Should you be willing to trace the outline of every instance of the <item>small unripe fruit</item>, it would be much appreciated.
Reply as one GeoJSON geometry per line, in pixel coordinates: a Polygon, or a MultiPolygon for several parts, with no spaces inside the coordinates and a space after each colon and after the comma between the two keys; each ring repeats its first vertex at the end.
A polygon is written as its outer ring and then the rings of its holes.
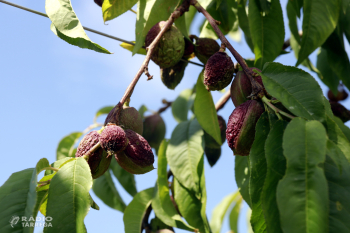
{"type": "Polygon", "coordinates": [[[164,85],[168,88],[174,90],[176,87],[181,81],[184,75],[185,68],[187,67],[188,63],[180,60],[178,63],[171,67],[167,68],[162,68],[160,69],[161,79],[164,85]]]}
{"type": "Polygon", "coordinates": [[[143,124],[143,136],[147,141],[152,148],[158,148],[163,139],[164,139],[166,131],[166,127],[164,122],[161,116],[157,113],[154,114],[146,117],[145,118],[143,124]]]}
{"type": "Polygon", "coordinates": [[[263,106],[259,102],[255,100],[249,100],[244,103],[240,105],[236,108],[234,110],[230,116],[228,121],[226,133],[226,138],[229,146],[233,151],[235,155],[248,156],[254,140],[255,134],[255,127],[257,122],[264,110],[263,106]]]}
{"type": "Polygon", "coordinates": [[[107,154],[113,154],[121,151],[125,149],[128,144],[128,140],[124,131],[122,128],[114,124],[108,124],[102,132],[99,139],[101,144],[101,147],[109,153],[107,154]]]}
{"type": "MultiPolygon", "coordinates": [[[[233,102],[236,107],[242,104],[248,100],[247,96],[251,95],[252,91],[252,86],[249,79],[244,72],[245,71],[238,71],[236,75],[236,76],[232,82],[231,87],[231,98],[233,102]]],[[[262,81],[261,76],[254,76],[254,77],[258,83],[264,87],[262,81]]],[[[255,68],[249,68],[251,69],[255,69],[259,71],[261,71],[259,69],[255,68]]]]}
{"type": "Polygon", "coordinates": [[[215,148],[205,147],[204,151],[207,159],[209,163],[209,164],[212,168],[216,163],[220,157],[221,155],[221,147],[215,148]]]}
{"type": "Polygon", "coordinates": [[[143,174],[150,171],[154,169],[153,165],[154,161],[154,157],[152,149],[146,140],[142,136],[131,130],[127,129],[125,132],[129,142],[125,150],[116,154],[115,153],[115,157],[120,166],[130,173],[135,174],[143,174]]]}
{"type": "MultiPolygon", "coordinates": [[[[185,42],[182,34],[173,24],[163,35],[159,42],[155,48],[151,58],[154,62],[162,68],[166,68],[176,65],[182,57],[184,53],[185,46],[185,42]]],[[[148,33],[146,37],[145,42],[146,48],[150,45],[157,36],[166,23],[166,21],[161,21],[152,27],[148,33]]]]}
{"type": "Polygon", "coordinates": [[[204,86],[205,84],[207,90],[221,90],[228,86],[231,82],[233,77],[234,71],[234,65],[230,57],[224,52],[218,52],[209,58],[205,66],[204,75],[204,86]]]}
{"type": "MultiPolygon", "coordinates": [[[[87,161],[89,165],[93,179],[95,179],[103,175],[108,168],[110,164],[112,156],[107,156],[107,153],[100,147],[90,155],[88,161],[87,161]]],[[[77,151],[75,157],[81,157],[83,156],[92,148],[99,142],[100,134],[96,131],[91,131],[91,132],[84,136],[84,137],[81,141],[77,149],[77,151]]]]}
{"type": "Polygon", "coordinates": [[[119,125],[125,129],[129,129],[134,131],[139,134],[142,135],[143,131],[143,123],[142,118],[138,111],[134,108],[133,107],[123,106],[123,109],[120,114],[119,119],[119,125]]]}
{"type": "Polygon", "coordinates": [[[341,104],[337,102],[330,101],[330,103],[332,111],[335,116],[340,118],[344,123],[350,120],[350,111],[347,109],[341,104]]]}
{"type": "Polygon", "coordinates": [[[219,51],[220,47],[220,46],[214,39],[208,38],[197,38],[194,36],[190,36],[190,38],[195,38],[196,40],[194,51],[196,56],[203,64],[207,63],[208,59],[217,52],[219,51]]]}
{"type": "Polygon", "coordinates": [[[344,100],[348,97],[348,93],[343,89],[339,91],[338,92],[336,96],[335,96],[331,90],[328,91],[327,95],[330,101],[334,101],[335,102],[344,100]]]}

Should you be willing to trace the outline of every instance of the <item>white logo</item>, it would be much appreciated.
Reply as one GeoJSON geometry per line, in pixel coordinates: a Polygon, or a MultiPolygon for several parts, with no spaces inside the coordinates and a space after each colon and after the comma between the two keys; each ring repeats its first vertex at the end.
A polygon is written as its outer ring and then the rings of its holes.
{"type": "Polygon", "coordinates": [[[20,217],[18,216],[12,216],[9,222],[10,222],[12,228],[14,228],[14,225],[16,225],[20,219],[20,217]]]}

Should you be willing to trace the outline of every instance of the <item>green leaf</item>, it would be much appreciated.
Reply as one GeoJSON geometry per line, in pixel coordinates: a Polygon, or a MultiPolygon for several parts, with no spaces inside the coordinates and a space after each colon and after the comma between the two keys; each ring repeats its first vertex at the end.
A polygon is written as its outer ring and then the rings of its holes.
{"type": "Polygon", "coordinates": [[[57,228],[62,232],[85,232],[84,219],[91,207],[89,191],[92,186],[92,179],[90,169],[88,164],[84,158],[80,157],[75,159],[64,166],[58,171],[51,181],[48,195],[46,215],[52,217],[52,227],[48,227],[44,228],[44,233],[57,232],[57,228]]]}
{"type": "Polygon", "coordinates": [[[279,55],[283,45],[284,41],[285,32],[284,28],[283,17],[281,6],[278,0],[272,0],[269,14],[263,16],[260,12],[257,1],[253,0],[254,1],[249,1],[249,14],[248,14],[250,30],[253,44],[254,44],[255,64],[257,68],[261,69],[266,62],[271,62],[279,55]]]}
{"type": "Polygon", "coordinates": [[[104,114],[108,114],[114,107],[115,106],[105,106],[107,107],[103,107],[99,109],[96,113],[93,121],[96,123],[98,117],[104,114]]]}
{"type": "Polygon", "coordinates": [[[301,15],[300,12],[300,11],[303,5],[303,0],[289,0],[288,2],[288,6],[290,4],[292,7],[293,5],[294,11],[295,11],[297,16],[298,16],[299,19],[301,15]]]}
{"type": "Polygon", "coordinates": [[[197,193],[200,191],[199,188],[200,177],[198,172],[198,168],[200,164],[200,160],[204,157],[203,155],[204,153],[202,145],[203,143],[202,139],[203,131],[200,126],[197,120],[195,119],[188,121],[179,123],[174,130],[171,137],[166,153],[167,160],[169,164],[170,168],[174,175],[181,184],[188,189],[197,193]]]}
{"type": "Polygon", "coordinates": [[[343,153],[337,145],[332,141],[328,139],[327,141],[327,145],[326,152],[327,155],[333,162],[338,168],[341,173],[342,171],[342,157],[345,157],[343,153]]]}
{"type": "Polygon", "coordinates": [[[266,161],[265,156],[265,142],[270,130],[269,120],[268,117],[268,113],[264,112],[259,119],[256,125],[256,132],[254,141],[249,155],[250,165],[250,178],[249,191],[251,199],[252,215],[250,221],[254,232],[266,232],[266,225],[263,213],[262,198],[262,192],[264,185],[267,169],[266,161]]]}
{"type": "Polygon", "coordinates": [[[112,161],[110,167],[114,175],[118,180],[119,182],[123,187],[131,196],[135,196],[137,193],[136,184],[135,180],[134,175],[124,170],[118,163],[115,159],[112,159],[112,161]]]}
{"type": "Polygon", "coordinates": [[[205,132],[215,139],[216,142],[220,145],[222,144],[222,140],[216,111],[211,92],[207,91],[204,85],[202,77],[203,77],[203,72],[201,72],[197,80],[196,89],[196,95],[194,103],[194,113],[199,123],[205,132]]]}
{"type": "Polygon", "coordinates": [[[241,28],[244,33],[245,39],[248,45],[252,52],[254,52],[254,47],[250,31],[249,20],[247,14],[245,5],[245,1],[241,1],[238,5],[237,10],[237,14],[240,28],[241,28]]]}
{"type": "Polygon", "coordinates": [[[186,18],[184,17],[180,17],[175,21],[175,25],[180,31],[183,35],[184,37],[189,38],[188,31],[187,32],[186,18]]]}
{"type": "Polygon", "coordinates": [[[70,44],[77,46],[81,48],[86,48],[98,52],[102,53],[111,54],[109,51],[97,44],[92,42],[86,34],[83,27],[80,22],[75,13],[72,7],[70,0],[46,0],[45,7],[46,12],[48,16],[52,22],[51,26],[51,30],[60,38],[64,40],[70,44]]]}
{"type": "Polygon", "coordinates": [[[92,198],[90,194],[90,204],[93,209],[100,210],[100,208],[95,202],[92,198]]]}
{"type": "Polygon", "coordinates": [[[194,228],[190,226],[181,219],[183,218],[179,215],[172,202],[169,195],[169,190],[167,172],[167,166],[166,151],[169,141],[170,140],[163,140],[159,147],[158,156],[158,178],[156,188],[156,193],[152,201],[152,206],[156,216],[163,222],[169,226],[170,226],[190,231],[194,231],[194,228]]]}
{"type": "Polygon", "coordinates": [[[240,198],[234,205],[229,216],[229,218],[230,230],[234,232],[235,233],[239,233],[238,228],[238,219],[241,208],[242,200],[242,198],[240,198]]]}
{"type": "Polygon", "coordinates": [[[317,68],[320,72],[323,75],[319,75],[319,77],[323,83],[329,87],[333,93],[337,93],[338,91],[339,79],[335,72],[333,72],[328,61],[327,56],[327,50],[323,48],[321,48],[317,56],[317,65],[316,63],[317,68]]]}
{"type": "Polygon", "coordinates": [[[184,89],[171,105],[172,113],[176,121],[179,122],[187,121],[188,112],[189,108],[188,107],[188,103],[192,94],[192,90],[190,89],[184,89]]]}
{"type": "Polygon", "coordinates": [[[343,168],[340,172],[333,160],[327,156],[324,169],[328,184],[329,206],[329,214],[328,218],[329,222],[329,232],[349,232],[350,228],[350,224],[349,220],[350,216],[350,202],[349,198],[350,194],[350,165],[346,159],[343,155],[339,158],[343,168]]]}
{"type": "MultiPolygon", "coordinates": [[[[41,187],[39,183],[37,186],[36,192],[37,190],[37,192],[42,191],[48,190],[50,185],[50,183],[47,184],[42,186],[41,187]]],[[[51,180],[56,173],[55,171],[53,174],[47,175],[42,178],[42,180],[41,178],[39,182],[43,182],[46,181],[51,180]]]]}
{"type": "Polygon", "coordinates": [[[265,145],[265,154],[267,166],[267,171],[264,186],[262,192],[262,196],[261,200],[266,224],[266,232],[282,233],[279,212],[277,204],[276,196],[276,192],[278,183],[283,177],[285,173],[286,166],[286,162],[285,158],[283,154],[282,141],[284,130],[288,123],[289,122],[283,121],[277,121],[272,128],[266,140],[265,145]]]}
{"type": "MultiPolygon", "coordinates": [[[[349,43],[350,41],[350,3],[347,7],[346,12],[345,14],[340,14],[340,24],[349,43]]],[[[347,1],[349,0],[344,0],[347,1]]],[[[344,4],[344,1],[343,2],[344,4]]]]}
{"type": "Polygon", "coordinates": [[[327,57],[327,61],[329,66],[339,79],[341,79],[343,84],[348,88],[350,88],[350,64],[349,59],[344,47],[343,36],[342,34],[340,38],[335,30],[328,38],[324,44],[322,46],[327,52],[326,51],[327,57]]]}
{"type": "Polygon", "coordinates": [[[142,191],[141,191],[135,195],[133,199],[126,208],[124,214],[123,218],[125,230],[125,233],[140,233],[141,231],[142,221],[144,216],[147,209],[151,204],[154,190],[154,188],[150,188],[142,191]]]}
{"type": "Polygon", "coordinates": [[[270,1],[268,0],[259,0],[259,4],[261,11],[265,13],[265,14],[269,14],[269,13],[271,6],[271,0],[270,1]]]}
{"type": "Polygon", "coordinates": [[[212,213],[212,217],[210,221],[210,223],[211,231],[214,233],[220,233],[222,226],[223,221],[227,211],[232,204],[233,203],[238,199],[240,193],[238,192],[240,191],[236,191],[235,193],[230,194],[223,198],[219,204],[215,207],[212,213]]]}
{"type": "Polygon", "coordinates": [[[297,66],[302,62],[317,48],[323,44],[336,27],[338,21],[339,15],[339,11],[340,7],[339,0],[304,0],[303,7],[303,23],[302,27],[303,31],[303,34],[301,42],[301,47],[296,65],[297,66]]]}
{"type": "Polygon", "coordinates": [[[111,20],[121,15],[132,8],[138,1],[139,0],[104,0],[103,2],[102,9],[104,22],[111,20]]]}
{"type": "Polygon", "coordinates": [[[139,0],[138,3],[137,16],[135,33],[136,43],[134,48],[133,53],[134,54],[144,45],[145,39],[148,32],[154,25],[160,21],[164,21],[167,20],[178,4],[180,0],[171,1],[167,0],[139,0]]]}
{"type": "Polygon", "coordinates": [[[277,187],[277,202],[280,213],[281,225],[284,233],[323,232],[328,232],[328,190],[326,178],[322,167],[326,157],[326,146],[327,136],[323,125],[317,121],[307,121],[301,118],[294,118],[288,125],[283,136],[283,148],[287,163],[287,167],[285,176],[279,183],[277,187]]]}
{"type": "Polygon", "coordinates": [[[325,117],[325,110],[322,91],[316,80],[309,74],[297,68],[289,66],[284,66],[278,63],[267,63],[264,67],[262,77],[265,88],[271,95],[281,101],[284,106],[291,112],[296,115],[313,121],[313,119],[322,121],[325,117]]]}
{"type": "Polygon", "coordinates": [[[189,9],[189,11],[184,14],[186,25],[187,32],[189,35],[190,31],[190,28],[193,20],[197,12],[196,8],[192,6],[190,6],[189,9]]]}
{"type": "Polygon", "coordinates": [[[148,111],[148,109],[145,105],[141,105],[141,106],[138,111],[142,119],[144,118],[144,113],[148,111]]]}
{"type": "MultiPolygon", "coordinates": [[[[295,3],[298,1],[288,1],[287,6],[287,14],[289,22],[289,27],[292,35],[296,42],[297,42],[298,46],[300,45],[300,39],[298,27],[297,22],[297,13],[293,5],[293,3],[295,3]]],[[[299,53],[299,48],[298,48],[297,55],[299,53]]],[[[300,9],[299,11],[299,18],[300,16],[300,9]]],[[[295,50],[294,52],[296,52],[295,50]]]]}
{"type": "Polygon", "coordinates": [[[235,156],[235,179],[240,192],[242,196],[245,201],[250,207],[252,206],[249,191],[250,170],[249,161],[249,157],[247,156],[235,156]]]}
{"type": "MultiPolygon", "coordinates": [[[[120,44],[121,47],[130,51],[131,52],[133,52],[134,48],[134,45],[132,45],[128,43],[127,43],[124,42],[120,44]]],[[[146,55],[147,53],[146,49],[142,47],[135,53],[137,54],[146,55]]]]}
{"type": "Polygon", "coordinates": [[[124,212],[126,206],[119,193],[116,188],[109,171],[108,169],[103,175],[98,178],[94,180],[92,188],[95,194],[108,206],[119,211],[124,212]]]}
{"type": "Polygon", "coordinates": [[[344,124],[340,118],[333,116],[333,119],[338,126],[340,128],[344,135],[348,140],[349,142],[350,140],[350,131],[349,127],[348,127],[345,125],[344,124]]]}
{"type": "Polygon", "coordinates": [[[62,159],[66,157],[75,157],[75,154],[73,154],[74,146],[75,144],[82,135],[82,132],[74,132],[66,136],[60,141],[56,151],[56,159],[58,160],[62,159]]]}
{"type": "Polygon", "coordinates": [[[202,156],[199,167],[199,171],[201,179],[200,180],[200,188],[201,198],[196,197],[195,193],[190,191],[181,184],[178,180],[175,174],[174,185],[175,201],[178,205],[179,210],[182,215],[189,224],[195,228],[199,229],[199,232],[208,233],[210,232],[209,227],[209,223],[208,223],[205,211],[206,205],[206,192],[205,188],[204,167],[204,161],[202,156]]]}
{"type": "MultiPolygon", "coordinates": [[[[66,164],[67,163],[75,159],[76,158],[69,157],[65,157],[63,158],[58,160],[51,164],[51,167],[55,168],[59,168],[66,164]]],[[[55,173],[55,171],[51,170],[46,170],[45,172],[45,176],[55,173]]]]}

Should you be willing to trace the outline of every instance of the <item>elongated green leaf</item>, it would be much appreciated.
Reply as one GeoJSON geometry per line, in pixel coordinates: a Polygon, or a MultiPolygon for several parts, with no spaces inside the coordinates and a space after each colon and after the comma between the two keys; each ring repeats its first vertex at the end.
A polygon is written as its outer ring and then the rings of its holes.
{"type": "Polygon", "coordinates": [[[313,119],[322,121],[325,117],[325,110],[322,91],[316,80],[309,74],[297,68],[289,66],[284,66],[278,63],[268,63],[264,66],[262,78],[265,88],[270,94],[282,102],[282,103],[289,111],[298,116],[313,120],[313,119]]]}
{"type": "Polygon", "coordinates": [[[193,20],[197,12],[196,8],[192,6],[190,6],[189,11],[184,14],[186,25],[187,32],[189,35],[190,31],[190,28],[193,20]]]}
{"type": "Polygon", "coordinates": [[[150,188],[139,192],[134,197],[125,210],[123,218],[124,223],[125,233],[140,233],[141,231],[142,221],[144,216],[147,209],[151,204],[154,190],[154,188],[150,188]]]}
{"type": "Polygon", "coordinates": [[[222,226],[223,221],[227,211],[232,204],[233,203],[237,200],[240,194],[238,190],[237,192],[230,194],[223,198],[220,203],[216,206],[212,213],[212,217],[210,221],[210,226],[213,233],[220,233],[222,226]]]}
{"type": "MultiPolygon", "coordinates": [[[[289,26],[291,33],[293,36],[298,45],[300,45],[300,39],[298,27],[297,22],[297,14],[296,10],[293,5],[294,2],[298,2],[296,1],[288,1],[287,6],[287,14],[289,22],[289,26]]],[[[300,15],[300,9],[299,11],[299,17],[300,15]]],[[[299,52],[299,48],[297,53],[298,54],[299,52]]]]}
{"type": "Polygon", "coordinates": [[[166,0],[140,0],[138,2],[137,17],[135,33],[136,43],[133,52],[134,55],[144,44],[145,38],[148,32],[154,25],[160,21],[167,20],[170,15],[178,4],[179,0],[172,1],[166,0]]]}
{"type": "Polygon", "coordinates": [[[249,155],[250,165],[250,178],[249,191],[251,199],[252,215],[250,221],[254,232],[266,232],[266,225],[263,213],[262,198],[262,192],[264,185],[267,169],[266,161],[265,156],[265,142],[270,130],[269,120],[268,117],[268,113],[264,112],[259,119],[257,123],[256,128],[255,138],[249,155]]]}
{"type": "Polygon", "coordinates": [[[332,118],[334,121],[338,126],[340,128],[344,135],[348,140],[350,143],[350,131],[349,127],[348,127],[345,125],[344,124],[340,118],[333,116],[333,118],[332,118]]]}
{"type": "Polygon", "coordinates": [[[320,78],[320,75],[319,77],[323,83],[327,85],[332,91],[333,93],[337,93],[338,91],[339,79],[337,75],[332,70],[329,63],[328,64],[327,54],[327,50],[323,48],[321,48],[317,56],[317,65],[316,63],[317,68],[320,72],[322,74],[320,78]]]}
{"type": "MultiPolygon", "coordinates": [[[[124,42],[120,44],[121,47],[130,51],[131,52],[133,52],[134,48],[134,45],[132,45],[128,43],[127,43],[124,42]]],[[[147,53],[146,49],[143,47],[142,47],[135,53],[137,54],[146,55],[147,53]]]]}
{"type": "Polygon", "coordinates": [[[235,156],[235,179],[240,192],[242,196],[245,201],[250,207],[252,206],[249,191],[250,170],[249,156],[235,156]]]}
{"type": "Polygon", "coordinates": [[[329,217],[328,215],[329,223],[329,232],[349,232],[350,228],[350,224],[349,220],[350,216],[350,203],[349,199],[350,191],[350,167],[349,163],[343,155],[339,158],[343,168],[340,172],[336,164],[327,155],[325,166],[325,174],[328,182],[329,208],[329,217]]]}
{"type": "Polygon", "coordinates": [[[83,27],[80,22],[75,13],[72,7],[70,0],[46,0],[45,9],[48,16],[52,22],[51,26],[51,30],[60,38],[73,45],[77,46],[81,48],[86,48],[97,52],[111,54],[109,51],[97,44],[92,42],[86,34],[83,27]]]}
{"type": "Polygon", "coordinates": [[[103,2],[102,9],[104,22],[111,20],[119,16],[132,8],[138,1],[139,0],[104,0],[103,2]]]}
{"type": "Polygon", "coordinates": [[[238,5],[237,10],[237,14],[240,28],[241,28],[244,33],[245,39],[248,45],[252,52],[254,52],[254,47],[250,31],[249,20],[247,14],[245,5],[245,1],[241,1],[238,5]]]}
{"type": "Polygon", "coordinates": [[[240,198],[234,205],[229,216],[229,220],[230,230],[234,232],[235,233],[239,233],[238,223],[238,219],[241,208],[242,200],[242,198],[240,198]]]}
{"type": "Polygon", "coordinates": [[[286,166],[286,162],[285,158],[283,154],[282,141],[284,130],[288,123],[284,121],[277,121],[271,130],[266,140],[265,145],[265,154],[267,166],[267,170],[266,177],[264,185],[262,192],[262,206],[266,224],[266,228],[267,232],[282,233],[282,231],[280,223],[279,214],[276,197],[276,192],[278,183],[283,177],[285,173],[286,166]]]}
{"type": "MultiPolygon", "coordinates": [[[[340,14],[340,25],[341,25],[345,35],[349,43],[350,41],[350,3],[347,7],[346,12],[344,14],[340,14]]],[[[348,0],[344,0],[346,1],[348,0]]]]}
{"type": "Polygon", "coordinates": [[[135,180],[134,175],[126,171],[118,164],[116,160],[112,159],[110,167],[114,175],[118,180],[119,182],[123,187],[131,196],[135,196],[137,193],[136,184],[135,180]]]}
{"type": "Polygon", "coordinates": [[[190,226],[181,219],[183,218],[179,215],[172,202],[169,195],[169,190],[167,172],[167,167],[166,150],[170,140],[163,140],[159,148],[158,155],[158,167],[157,169],[158,173],[157,188],[155,196],[153,197],[152,204],[153,209],[157,217],[166,224],[170,226],[186,230],[192,231],[195,229],[190,226]]]}
{"type": "Polygon", "coordinates": [[[108,169],[103,175],[98,178],[94,180],[92,188],[94,192],[104,203],[110,207],[119,211],[124,212],[126,206],[119,193],[116,188],[109,171],[108,169]]]}
{"type": "Polygon", "coordinates": [[[90,208],[90,198],[89,191],[92,186],[92,179],[90,169],[88,164],[84,158],[80,157],[73,160],[62,167],[52,179],[50,185],[48,196],[46,215],[52,217],[52,227],[48,227],[44,228],[44,233],[57,232],[58,229],[63,232],[85,232],[84,219],[90,208]]]}
{"type": "Polygon", "coordinates": [[[350,64],[349,59],[344,47],[343,36],[344,35],[338,36],[338,35],[336,31],[334,31],[328,38],[322,47],[326,50],[327,57],[327,61],[331,69],[347,88],[350,88],[350,64]]]}
{"type": "Polygon", "coordinates": [[[108,114],[114,107],[115,106],[107,106],[100,108],[96,113],[94,119],[95,124],[97,119],[99,116],[100,116],[104,114],[108,114]]]}
{"type": "Polygon", "coordinates": [[[196,89],[196,97],[194,103],[194,113],[200,125],[206,133],[213,137],[220,146],[222,143],[221,135],[216,111],[211,92],[208,92],[205,87],[203,81],[203,72],[201,72],[197,80],[196,89]]]}
{"type": "Polygon", "coordinates": [[[200,126],[197,120],[194,119],[189,121],[183,122],[177,125],[172,134],[166,153],[166,155],[170,168],[174,175],[181,184],[188,189],[197,193],[199,192],[199,187],[200,177],[198,173],[198,168],[200,161],[203,156],[204,151],[202,146],[203,142],[202,139],[203,131],[200,126]]]}
{"type": "Polygon", "coordinates": [[[56,159],[58,160],[62,159],[66,157],[74,157],[75,155],[74,153],[73,155],[74,146],[78,139],[82,136],[82,132],[75,132],[66,136],[60,141],[56,151],[56,159]]]}
{"type": "Polygon", "coordinates": [[[287,163],[287,167],[285,176],[279,183],[277,187],[277,201],[280,214],[281,224],[284,233],[305,232],[328,232],[328,190],[326,178],[322,166],[326,158],[326,146],[327,136],[323,125],[317,121],[306,121],[301,118],[294,118],[288,125],[283,136],[283,148],[287,163]]]}
{"type": "Polygon", "coordinates": [[[271,62],[280,54],[284,41],[285,32],[284,28],[283,17],[281,6],[278,0],[271,0],[271,4],[269,14],[263,16],[260,12],[257,0],[255,0],[253,1],[249,1],[249,14],[248,14],[250,30],[253,44],[254,44],[255,64],[257,68],[261,69],[266,62],[271,62]]]}
{"type": "MultiPolygon", "coordinates": [[[[75,159],[76,158],[69,157],[65,157],[63,158],[58,160],[51,164],[50,166],[54,168],[59,168],[63,166],[67,163],[75,159]]],[[[55,171],[51,170],[46,170],[45,172],[45,176],[55,173],[55,171]]]]}
{"type": "Polygon", "coordinates": [[[335,28],[339,17],[340,1],[338,0],[304,0],[303,7],[303,23],[302,27],[303,31],[303,34],[301,42],[301,47],[296,65],[297,66],[302,62],[317,48],[323,44],[335,28]]]}
{"type": "Polygon", "coordinates": [[[300,12],[300,11],[303,5],[303,0],[289,0],[288,3],[289,4],[293,6],[294,10],[295,11],[297,16],[298,16],[299,19],[301,15],[300,12]]]}
{"type": "Polygon", "coordinates": [[[187,121],[188,112],[189,108],[188,107],[188,103],[192,94],[192,90],[190,89],[184,89],[171,105],[172,111],[172,113],[174,117],[177,122],[187,121]]]}
{"type": "Polygon", "coordinates": [[[141,106],[138,111],[142,119],[144,118],[144,113],[148,111],[148,109],[145,105],[141,105],[141,106]]]}
{"type": "Polygon", "coordinates": [[[342,157],[345,157],[343,153],[337,145],[332,141],[328,139],[327,142],[327,148],[326,153],[327,155],[333,162],[338,168],[341,173],[342,171],[342,157]]]}
{"type": "Polygon", "coordinates": [[[178,205],[179,211],[188,223],[192,226],[196,228],[201,232],[207,233],[211,231],[209,231],[209,224],[207,220],[205,212],[206,204],[206,192],[205,188],[204,167],[204,161],[202,156],[199,167],[199,171],[201,178],[201,184],[200,186],[201,190],[201,194],[200,198],[196,197],[195,193],[192,192],[186,188],[177,180],[175,175],[174,184],[175,201],[178,205]]]}
{"type": "Polygon", "coordinates": [[[186,18],[184,17],[180,17],[175,21],[175,25],[180,31],[182,33],[184,37],[189,38],[189,37],[186,24],[186,18]]]}

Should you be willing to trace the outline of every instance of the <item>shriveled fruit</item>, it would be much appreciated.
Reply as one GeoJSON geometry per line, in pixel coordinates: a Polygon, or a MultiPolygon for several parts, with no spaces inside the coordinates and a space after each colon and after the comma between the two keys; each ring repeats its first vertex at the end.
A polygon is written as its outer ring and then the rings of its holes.
{"type": "Polygon", "coordinates": [[[337,95],[333,95],[335,94],[330,90],[328,91],[327,95],[330,101],[340,101],[344,100],[348,97],[348,93],[343,89],[339,91],[338,91],[337,95]]]}
{"type": "Polygon", "coordinates": [[[229,118],[226,131],[226,138],[229,146],[233,151],[235,155],[248,156],[254,140],[255,134],[255,127],[257,122],[264,110],[263,106],[259,102],[255,100],[249,100],[235,108],[229,118]]]}
{"type": "Polygon", "coordinates": [[[149,116],[145,117],[143,124],[143,136],[147,141],[151,147],[156,148],[158,148],[163,139],[164,139],[166,131],[166,127],[164,122],[161,116],[157,113],[156,113],[149,116]]]}
{"type": "Polygon", "coordinates": [[[142,135],[143,131],[143,123],[142,118],[138,111],[134,108],[133,107],[123,106],[123,109],[120,114],[119,119],[119,125],[125,129],[130,129],[141,135],[142,135]]]}
{"type": "MultiPolygon", "coordinates": [[[[252,86],[249,79],[244,72],[245,71],[238,71],[236,75],[236,76],[232,82],[231,87],[231,98],[233,102],[236,107],[242,104],[248,100],[248,96],[252,93],[252,86]]],[[[264,88],[261,76],[254,76],[254,77],[258,83],[262,85],[264,88]]],[[[259,71],[261,71],[259,69],[255,68],[249,68],[251,69],[255,69],[259,71]]]]}
{"type": "Polygon", "coordinates": [[[198,38],[195,36],[191,35],[190,38],[195,38],[196,40],[194,51],[197,58],[203,63],[207,63],[208,59],[217,52],[219,51],[220,47],[220,46],[214,39],[208,38],[198,38]]]}
{"type": "MultiPolygon", "coordinates": [[[[87,162],[88,162],[91,172],[93,178],[95,179],[99,177],[104,174],[104,173],[108,168],[110,164],[112,156],[107,156],[107,153],[100,147],[90,155],[87,162]]],[[[87,152],[99,142],[100,134],[96,131],[91,131],[91,132],[84,136],[84,137],[81,141],[77,149],[77,151],[75,157],[80,157],[84,156],[87,152]]]]}
{"type": "MultiPolygon", "coordinates": [[[[154,62],[162,68],[167,68],[175,65],[180,60],[184,53],[185,46],[185,42],[182,34],[173,24],[163,35],[159,42],[155,48],[154,52],[151,57],[154,62]]],[[[146,37],[145,42],[146,48],[150,45],[165,25],[166,21],[159,22],[151,28],[146,37]]]]}
{"type": "Polygon", "coordinates": [[[115,157],[120,166],[130,173],[135,174],[143,174],[150,171],[154,169],[153,165],[154,161],[154,157],[152,149],[146,140],[142,136],[131,130],[127,129],[125,132],[129,142],[125,150],[121,152],[115,153],[115,157]]]}
{"type": "Polygon", "coordinates": [[[330,103],[332,111],[335,116],[340,118],[344,123],[350,120],[350,111],[347,109],[341,104],[337,102],[331,101],[330,102],[330,103]]]}
{"type": "Polygon", "coordinates": [[[162,68],[160,69],[161,79],[164,85],[168,88],[174,90],[176,87],[181,81],[184,75],[185,68],[187,67],[188,63],[189,62],[181,61],[181,59],[178,63],[171,67],[167,68],[162,68]]]}
{"type": "Polygon", "coordinates": [[[225,135],[226,129],[226,123],[222,116],[218,115],[217,114],[218,120],[220,131],[222,142],[221,144],[218,144],[214,138],[204,131],[204,135],[205,145],[206,147],[215,148],[220,148],[223,143],[224,143],[226,139],[225,135]]]}
{"type": "Polygon", "coordinates": [[[109,153],[107,154],[112,154],[116,153],[125,149],[128,144],[128,140],[124,131],[121,127],[114,124],[110,124],[105,127],[100,136],[100,139],[101,147],[109,153]]]}
{"type": "Polygon", "coordinates": [[[223,89],[231,83],[233,77],[234,71],[234,65],[230,57],[224,52],[219,51],[209,58],[205,66],[204,75],[204,86],[205,84],[207,90],[221,90],[223,89]]]}
{"type": "Polygon", "coordinates": [[[185,43],[185,47],[183,57],[185,59],[189,59],[193,57],[191,56],[195,56],[194,53],[194,45],[192,39],[191,40],[186,38],[184,38],[185,43]]]}
{"type": "Polygon", "coordinates": [[[220,157],[221,155],[221,147],[215,148],[211,148],[206,146],[204,149],[205,154],[210,166],[214,166],[220,157]]]}
{"type": "Polygon", "coordinates": [[[98,6],[102,7],[104,0],[94,0],[94,1],[98,6]]]}

